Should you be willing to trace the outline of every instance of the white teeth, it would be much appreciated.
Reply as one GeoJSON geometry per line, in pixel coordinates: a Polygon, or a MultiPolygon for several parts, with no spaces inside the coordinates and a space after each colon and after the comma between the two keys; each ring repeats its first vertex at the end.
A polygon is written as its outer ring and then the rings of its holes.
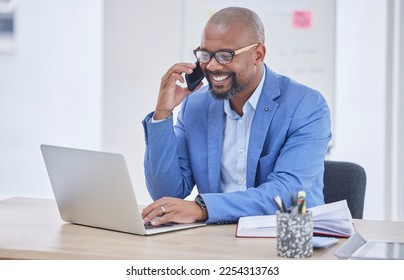
{"type": "Polygon", "coordinates": [[[222,81],[229,77],[230,76],[213,76],[212,78],[216,81],[222,81]]]}

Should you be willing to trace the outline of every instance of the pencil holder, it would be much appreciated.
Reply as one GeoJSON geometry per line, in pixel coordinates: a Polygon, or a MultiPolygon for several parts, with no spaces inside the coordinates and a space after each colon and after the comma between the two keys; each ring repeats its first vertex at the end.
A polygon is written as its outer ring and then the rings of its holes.
{"type": "Polygon", "coordinates": [[[313,250],[313,225],[312,214],[309,210],[304,214],[293,214],[277,211],[277,255],[283,257],[295,258],[308,257],[312,256],[313,250]]]}

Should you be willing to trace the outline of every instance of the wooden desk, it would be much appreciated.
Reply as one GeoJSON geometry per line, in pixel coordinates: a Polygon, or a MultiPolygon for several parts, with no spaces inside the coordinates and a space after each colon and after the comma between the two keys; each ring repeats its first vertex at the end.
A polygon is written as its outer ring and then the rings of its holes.
{"type": "MultiPolygon", "coordinates": [[[[54,200],[27,198],[12,198],[0,202],[0,259],[121,259],[189,259],[193,260],[200,259],[210,260],[217,259],[281,259],[276,254],[276,238],[235,238],[235,232],[236,225],[211,225],[204,227],[185,230],[146,237],[64,223],[60,218],[54,200]]],[[[404,242],[404,222],[395,222],[355,220],[355,228],[367,239],[383,239],[404,242]]],[[[334,252],[347,240],[342,238],[338,244],[326,249],[316,250],[310,259],[335,259],[334,252]]]]}

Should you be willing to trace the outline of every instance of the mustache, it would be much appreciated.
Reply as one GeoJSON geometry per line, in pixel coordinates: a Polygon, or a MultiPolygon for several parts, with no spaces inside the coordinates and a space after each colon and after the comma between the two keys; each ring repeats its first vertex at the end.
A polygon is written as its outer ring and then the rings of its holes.
{"type": "Polygon", "coordinates": [[[205,72],[205,76],[217,75],[232,76],[235,74],[232,72],[216,71],[211,71],[206,69],[205,72]]]}

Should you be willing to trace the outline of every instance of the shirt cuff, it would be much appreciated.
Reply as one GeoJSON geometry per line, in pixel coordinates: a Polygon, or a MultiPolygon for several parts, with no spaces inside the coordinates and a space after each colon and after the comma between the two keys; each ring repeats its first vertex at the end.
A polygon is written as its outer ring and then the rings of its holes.
{"type": "Polygon", "coordinates": [[[167,120],[171,118],[172,116],[171,114],[167,119],[155,120],[154,117],[154,113],[151,118],[149,120],[150,123],[159,123],[167,120]]]}

